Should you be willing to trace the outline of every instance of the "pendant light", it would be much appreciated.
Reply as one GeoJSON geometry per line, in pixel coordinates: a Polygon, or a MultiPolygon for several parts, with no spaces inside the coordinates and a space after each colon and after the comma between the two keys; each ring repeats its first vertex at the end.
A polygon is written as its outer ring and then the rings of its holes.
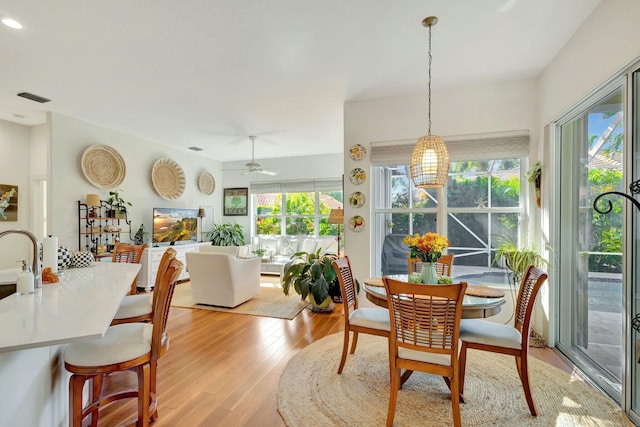
{"type": "Polygon", "coordinates": [[[442,138],[436,135],[431,135],[431,64],[432,60],[431,47],[431,28],[438,22],[438,18],[434,16],[426,17],[422,22],[423,26],[428,27],[429,31],[428,70],[428,134],[419,139],[413,151],[410,164],[410,172],[412,181],[417,188],[440,188],[444,186],[448,177],[449,165],[449,155],[445,144],[442,138]]]}

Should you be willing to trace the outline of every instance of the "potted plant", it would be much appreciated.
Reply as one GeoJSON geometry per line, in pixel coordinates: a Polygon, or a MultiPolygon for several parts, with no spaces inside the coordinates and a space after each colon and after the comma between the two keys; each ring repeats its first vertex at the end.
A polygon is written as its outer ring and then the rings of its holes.
{"type": "Polygon", "coordinates": [[[542,165],[540,161],[537,161],[532,164],[531,168],[527,172],[527,180],[534,184],[535,191],[536,197],[536,204],[539,208],[541,205],[541,183],[542,165]]]}
{"type": "Polygon", "coordinates": [[[268,254],[268,249],[264,248],[259,248],[254,251],[252,251],[256,256],[261,258],[263,263],[269,260],[269,257],[266,257],[264,256],[268,254]]]}
{"type": "Polygon", "coordinates": [[[302,251],[294,254],[285,266],[282,281],[283,293],[288,296],[292,287],[304,300],[309,295],[309,301],[314,309],[321,311],[332,310],[332,301],[330,290],[335,291],[337,287],[339,295],[339,284],[337,276],[331,262],[339,257],[335,254],[326,254],[320,255],[320,248],[315,253],[311,253],[302,251]]]}
{"type": "Polygon", "coordinates": [[[214,224],[209,232],[207,232],[208,239],[211,241],[213,246],[242,246],[245,244],[244,235],[242,228],[239,224],[223,223],[218,224],[214,224]]]}
{"type": "Polygon", "coordinates": [[[531,265],[538,267],[542,267],[549,264],[547,260],[542,255],[536,245],[532,244],[527,247],[519,248],[516,242],[511,238],[504,236],[500,236],[496,248],[496,254],[494,260],[495,264],[503,263],[506,268],[511,271],[514,285],[518,284],[523,275],[526,273],[527,268],[531,265]]]}
{"type": "Polygon", "coordinates": [[[109,217],[118,218],[125,218],[127,211],[127,206],[131,208],[132,204],[124,200],[120,195],[123,190],[118,189],[118,190],[109,191],[109,197],[106,201],[110,208],[110,213],[106,213],[109,217]]]}

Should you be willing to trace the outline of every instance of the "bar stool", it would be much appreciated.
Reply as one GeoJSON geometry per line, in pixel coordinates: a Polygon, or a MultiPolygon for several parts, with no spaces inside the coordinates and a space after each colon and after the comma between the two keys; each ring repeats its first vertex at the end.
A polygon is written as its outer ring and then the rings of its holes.
{"type": "Polygon", "coordinates": [[[171,300],[176,282],[184,266],[174,255],[163,270],[158,272],[159,278],[155,291],[157,295],[154,304],[153,323],[129,323],[109,327],[103,338],[90,341],[69,344],[64,352],[65,368],[72,374],[69,384],[69,408],[70,426],[81,427],[84,418],[91,414],[91,426],[97,426],[99,414],[99,408],[115,401],[127,398],[137,398],[137,425],[148,426],[150,419],[157,419],[156,377],[157,361],[167,350],[169,342],[166,326],[171,300]],[[126,370],[136,370],[138,382],[137,389],[118,391],[106,396],[101,396],[102,380],[104,375],[126,370]],[[83,408],[83,393],[84,383],[89,380],[93,380],[88,404],[83,408]]]}
{"type": "MultiPolygon", "coordinates": [[[[134,245],[121,243],[117,243],[114,248],[112,255],[112,262],[116,262],[131,263],[139,264],[141,261],[143,252],[146,247],[146,244],[138,245],[134,245]]],[[[136,279],[134,279],[131,286],[130,295],[135,295],[137,292],[137,286],[136,279]]]]}
{"type": "MultiPolygon", "coordinates": [[[[153,313],[154,299],[157,294],[157,292],[132,295],[128,295],[124,297],[116,314],[111,324],[112,326],[120,324],[136,322],[146,322],[151,321],[153,313]]],[[[158,268],[158,272],[163,271],[166,267],[167,263],[176,256],[176,251],[172,248],[167,248],[163,254],[158,268]]],[[[157,273],[154,288],[158,285],[160,275],[157,273]]]]}

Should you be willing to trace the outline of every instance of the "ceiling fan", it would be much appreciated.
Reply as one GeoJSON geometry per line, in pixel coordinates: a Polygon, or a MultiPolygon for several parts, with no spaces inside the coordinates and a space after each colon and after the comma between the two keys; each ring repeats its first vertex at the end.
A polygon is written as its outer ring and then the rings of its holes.
{"type": "Polygon", "coordinates": [[[278,173],[274,171],[264,170],[261,165],[255,161],[254,153],[255,149],[255,142],[256,136],[248,136],[252,143],[252,154],[251,161],[245,164],[246,168],[244,174],[254,173],[252,172],[273,176],[277,175],[278,173]]]}

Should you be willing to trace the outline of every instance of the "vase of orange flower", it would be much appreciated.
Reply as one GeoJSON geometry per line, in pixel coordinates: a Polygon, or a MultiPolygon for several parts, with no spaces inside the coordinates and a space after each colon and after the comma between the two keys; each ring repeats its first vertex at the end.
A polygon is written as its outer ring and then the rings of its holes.
{"type": "Polygon", "coordinates": [[[442,254],[443,250],[449,247],[450,243],[446,237],[436,233],[426,233],[422,235],[416,234],[407,236],[403,239],[403,243],[408,245],[410,250],[410,256],[413,258],[418,258],[423,262],[422,275],[422,283],[434,284],[438,284],[438,277],[435,268],[435,264],[442,254]]]}

